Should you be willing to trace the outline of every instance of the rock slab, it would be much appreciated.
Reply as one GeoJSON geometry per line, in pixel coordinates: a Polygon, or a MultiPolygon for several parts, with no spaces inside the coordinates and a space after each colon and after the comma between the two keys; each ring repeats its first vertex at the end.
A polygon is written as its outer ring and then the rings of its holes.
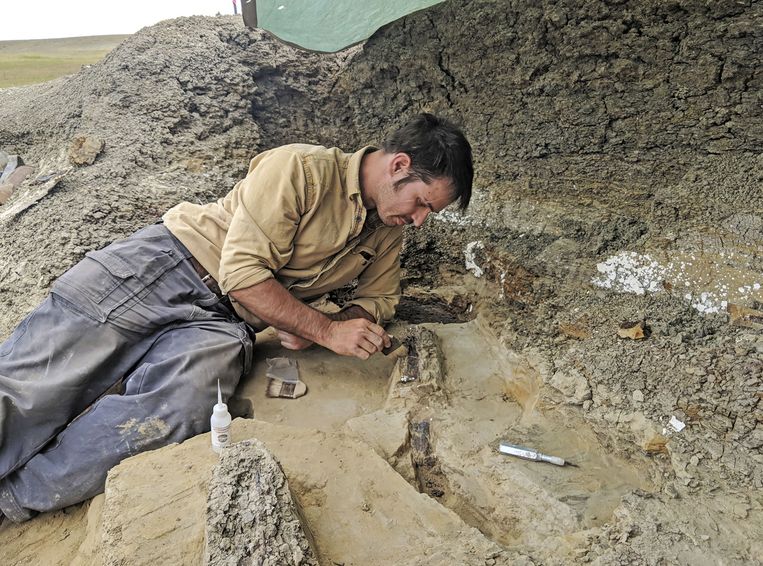
{"type": "Polygon", "coordinates": [[[73,139],[69,149],[69,160],[74,165],[90,165],[94,163],[97,157],[103,149],[104,145],[104,141],[96,137],[80,135],[73,139]]]}
{"type": "Polygon", "coordinates": [[[207,505],[206,548],[206,565],[237,566],[241,564],[275,565],[319,565],[301,524],[298,511],[292,498],[287,480],[279,464],[261,442],[251,439],[224,449],[211,479],[207,505]]]}
{"type": "MultiPolygon", "coordinates": [[[[331,434],[237,418],[231,425],[234,442],[256,438],[274,454],[287,476],[295,500],[314,542],[314,549],[321,564],[342,563],[369,566],[462,564],[466,566],[513,563],[514,553],[506,551],[466,524],[454,513],[412,487],[368,446],[341,433],[331,434]]],[[[109,473],[100,524],[95,535],[97,560],[87,563],[91,566],[203,564],[205,556],[206,510],[213,472],[220,459],[211,449],[209,435],[204,434],[180,444],[140,454],[124,461],[109,473]]]]}

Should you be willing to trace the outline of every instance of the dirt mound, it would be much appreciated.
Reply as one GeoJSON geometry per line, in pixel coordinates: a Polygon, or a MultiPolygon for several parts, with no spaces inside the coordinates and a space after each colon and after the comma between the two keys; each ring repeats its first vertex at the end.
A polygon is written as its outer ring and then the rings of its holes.
{"type": "MultiPolygon", "coordinates": [[[[191,17],[164,22],[129,38],[100,62],[72,76],[38,86],[0,91],[0,138],[4,150],[21,155],[36,168],[36,178],[67,172],[50,196],[22,213],[3,220],[0,244],[5,253],[0,261],[0,284],[4,309],[0,321],[3,336],[46,292],[52,281],[86,252],[158,219],[166,209],[183,200],[209,201],[225,193],[248,167],[248,159],[260,149],[298,140],[318,141],[314,132],[307,132],[315,101],[319,100],[352,51],[336,55],[319,55],[300,51],[267,38],[264,33],[246,31],[239,19],[191,17]],[[68,155],[73,141],[83,135],[103,142],[104,149],[92,165],[74,169],[68,155]]],[[[11,207],[36,189],[31,182],[5,206],[11,207]]]]}
{"type": "MultiPolygon", "coordinates": [[[[452,0],[385,26],[363,45],[335,54],[306,53],[286,46],[232,18],[184,18],[163,23],[135,34],[100,63],[70,77],[35,87],[0,91],[0,149],[23,156],[39,177],[62,172],[62,179],[41,193],[44,182],[27,181],[0,210],[1,336],[43,297],[53,279],[88,251],[159,217],[164,210],[182,199],[207,200],[227,192],[258,149],[293,141],[319,142],[349,149],[373,140],[422,109],[458,118],[474,144],[477,170],[476,191],[469,215],[442,214],[424,230],[408,233],[404,255],[409,296],[420,299],[422,316],[441,316],[426,305],[449,305],[463,321],[480,312],[480,323],[497,336],[531,380],[507,384],[505,395],[519,403],[530,386],[536,404],[563,422],[568,413],[585,420],[606,447],[621,458],[649,459],[651,488],[630,490],[604,524],[593,524],[576,544],[575,556],[582,561],[656,563],[660,561],[745,563],[756,560],[763,537],[763,428],[760,392],[763,388],[763,344],[759,324],[763,293],[763,55],[761,3],[641,2],[452,0]],[[72,141],[81,135],[105,142],[93,165],[72,168],[68,155],[72,141]],[[616,336],[621,323],[642,320],[652,333],[641,341],[616,336]]],[[[508,547],[528,533],[501,540],[489,504],[468,507],[450,493],[454,508],[508,547]]],[[[449,417],[457,422],[486,417],[468,404],[449,417]]],[[[462,470],[452,481],[479,489],[479,479],[462,470]]],[[[446,439],[436,439],[433,451],[459,455],[446,439]]],[[[530,545],[522,551],[543,562],[550,555],[530,545]]]]}

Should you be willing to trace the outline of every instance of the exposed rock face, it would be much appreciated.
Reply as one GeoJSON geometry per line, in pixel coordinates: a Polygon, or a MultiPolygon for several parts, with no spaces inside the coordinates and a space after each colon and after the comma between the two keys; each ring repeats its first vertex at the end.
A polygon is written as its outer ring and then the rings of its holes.
{"type": "Polygon", "coordinates": [[[270,452],[258,441],[250,440],[234,444],[222,451],[220,461],[215,469],[210,483],[207,509],[206,550],[206,564],[219,566],[248,564],[268,566],[288,565],[313,566],[318,565],[302,526],[283,471],[270,452]]]}
{"type": "Polygon", "coordinates": [[[587,198],[609,208],[626,195],[631,202],[621,210],[617,225],[592,226],[581,217],[577,226],[559,226],[562,231],[597,252],[634,242],[644,233],[646,218],[635,218],[637,211],[653,208],[661,220],[712,220],[737,211],[731,200],[724,199],[716,181],[759,211],[763,199],[755,184],[760,182],[757,155],[763,148],[762,78],[760,69],[762,40],[755,27],[763,20],[763,7],[757,2],[743,4],[649,1],[636,3],[571,0],[562,2],[486,1],[450,1],[390,25],[372,37],[339,80],[330,104],[354,110],[352,114],[333,112],[345,128],[348,121],[357,127],[357,141],[377,136],[392,116],[401,123],[409,112],[424,108],[460,117],[470,135],[478,162],[479,211],[485,213],[493,230],[512,229],[511,216],[517,216],[516,206],[531,195],[543,200],[576,201],[587,198]],[[668,187],[685,178],[680,195],[668,187]],[[721,168],[726,171],[711,182],[706,176],[721,168]],[[668,211],[677,203],[682,204],[675,218],[668,211]]]}

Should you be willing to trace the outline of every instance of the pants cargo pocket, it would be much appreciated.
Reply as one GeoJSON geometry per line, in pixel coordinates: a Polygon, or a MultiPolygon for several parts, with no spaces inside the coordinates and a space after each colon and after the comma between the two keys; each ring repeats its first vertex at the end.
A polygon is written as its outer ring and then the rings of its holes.
{"type": "Polygon", "coordinates": [[[101,250],[87,253],[84,259],[60,277],[54,285],[51,292],[67,301],[78,311],[93,319],[103,323],[108,321],[120,327],[142,333],[149,332],[161,324],[184,318],[185,312],[165,312],[172,309],[192,311],[193,305],[183,300],[182,290],[165,290],[161,299],[155,301],[157,305],[164,305],[163,320],[151,320],[150,305],[141,305],[145,298],[153,292],[164,275],[179,264],[185,257],[165,241],[156,238],[142,239],[134,236],[125,240],[116,242],[101,250]]]}
{"type": "Polygon", "coordinates": [[[140,282],[135,278],[135,272],[122,262],[101,250],[100,252],[89,252],[84,259],[60,277],[55,283],[51,292],[77,307],[80,312],[100,322],[105,322],[111,312],[141,290],[140,282]]]}

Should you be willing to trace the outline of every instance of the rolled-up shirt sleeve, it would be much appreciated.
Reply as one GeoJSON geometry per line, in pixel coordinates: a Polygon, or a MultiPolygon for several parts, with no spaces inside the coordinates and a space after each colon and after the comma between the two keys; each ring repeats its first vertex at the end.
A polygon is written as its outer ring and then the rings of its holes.
{"type": "Polygon", "coordinates": [[[283,148],[262,153],[253,160],[246,178],[241,181],[240,201],[235,210],[222,248],[219,275],[219,285],[225,293],[255,285],[274,277],[274,273],[288,263],[293,253],[293,240],[306,204],[307,185],[304,166],[299,155],[283,148]]]}
{"type": "Polygon", "coordinates": [[[354,298],[346,303],[346,306],[356,305],[361,307],[374,317],[379,325],[392,319],[401,296],[400,281],[400,252],[402,244],[403,230],[394,230],[384,241],[377,254],[375,261],[364,270],[359,277],[357,287],[354,298]]]}

